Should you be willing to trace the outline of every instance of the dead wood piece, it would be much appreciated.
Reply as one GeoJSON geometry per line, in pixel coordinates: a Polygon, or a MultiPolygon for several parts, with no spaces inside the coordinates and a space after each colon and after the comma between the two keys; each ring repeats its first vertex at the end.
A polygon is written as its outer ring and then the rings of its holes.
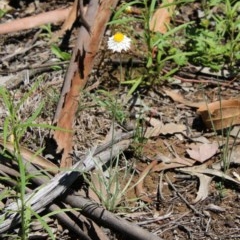
{"type": "Polygon", "coordinates": [[[81,18],[81,21],[84,27],[86,27],[89,31],[89,26],[87,22],[84,17],[85,13],[87,9],[86,7],[83,7],[83,1],[81,0],[75,0],[72,7],[70,11],[61,28],[61,30],[55,33],[50,41],[50,42],[54,42],[66,32],[66,31],[71,30],[72,27],[78,16],[81,18]],[[79,1],[81,5],[79,7],[79,1]],[[80,8],[80,12],[79,10],[78,8],[80,8]]]}
{"type": "Polygon", "coordinates": [[[24,47],[26,48],[19,49],[13,53],[11,54],[7,54],[7,56],[1,58],[1,60],[2,62],[7,61],[9,61],[19,55],[21,55],[25,54],[33,48],[43,45],[42,44],[40,41],[39,43],[33,44],[30,46],[24,47]]]}
{"type": "MultiPolygon", "coordinates": [[[[32,78],[35,76],[40,74],[44,72],[45,73],[49,71],[51,65],[55,65],[52,63],[48,64],[44,65],[46,66],[38,67],[31,67],[23,69],[19,69],[16,74],[11,74],[11,72],[7,73],[9,72],[2,73],[6,76],[1,76],[1,79],[0,86],[3,86],[9,90],[16,89],[19,85],[23,83],[25,79],[28,79],[31,83],[32,78]]],[[[45,86],[55,84],[56,80],[55,82],[47,82],[45,86]]],[[[62,79],[58,80],[59,84],[61,82],[62,84],[62,79]]],[[[58,65],[62,65],[65,63],[58,63],[58,65]]],[[[15,72],[17,71],[12,71],[15,72]]],[[[1,71],[0,73],[1,75],[1,71]]]]}
{"type": "MultiPolygon", "coordinates": [[[[54,214],[57,219],[71,230],[75,232],[77,235],[81,237],[81,239],[87,240],[91,240],[82,230],[79,226],[75,224],[75,222],[66,214],[68,213],[62,212],[60,210],[61,208],[56,204],[51,204],[47,209],[48,211],[53,212],[59,212],[55,214],[54,214]]],[[[13,180],[9,180],[11,175],[11,177],[19,177],[19,172],[2,164],[0,164],[0,175],[6,177],[6,178],[2,180],[9,186],[13,187],[16,186],[16,182],[13,180]]],[[[47,178],[36,177],[33,181],[39,185],[41,185],[47,182],[47,178]],[[41,180],[44,179],[44,181],[41,180]]],[[[39,171],[32,165],[28,165],[28,170],[31,169],[29,172],[33,174],[39,171]]],[[[30,188],[26,187],[26,192],[28,193],[32,193],[32,191],[30,188]]],[[[5,162],[6,161],[10,160],[4,158],[5,162]]]]}
{"type": "Polygon", "coordinates": [[[68,229],[72,231],[80,237],[81,239],[86,240],[91,240],[91,238],[75,223],[66,213],[62,212],[61,213],[61,208],[56,204],[52,204],[46,209],[50,212],[55,212],[53,211],[60,212],[53,215],[57,216],[56,217],[60,222],[61,223],[65,225],[68,229]]]}
{"type": "Polygon", "coordinates": [[[0,34],[6,34],[23,30],[29,29],[43,25],[49,23],[56,23],[64,21],[68,15],[71,9],[71,7],[68,8],[55,10],[39,14],[35,16],[28,17],[20,19],[13,20],[13,21],[0,24],[0,34]]]}
{"type": "MultiPolygon", "coordinates": [[[[49,172],[56,174],[59,170],[58,166],[46,159],[39,155],[37,155],[33,152],[28,149],[24,148],[25,147],[20,146],[20,152],[22,156],[23,157],[29,162],[40,166],[44,168],[45,169],[49,170],[49,172]]],[[[13,153],[14,151],[14,145],[10,142],[4,142],[4,141],[0,139],[0,147],[1,145],[10,152],[13,153]]]]}
{"type": "MultiPolygon", "coordinates": [[[[49,183],[35,191],[33,194],[28,194],[25,199],[31,207],[33,211],[37,212],[41,212],[48,204],[53,202],[56,198],[63,194],[81,174],[82,172],[86,172],[91,170],[95,167],[95,162],[92,157],[98,152],[100,153],[94,157],[97,158],[104,164],[113,156],[116,156],[121,151],[125,150],[129,145],[130,141],[122,143],[121,142],[113,146],[111,150],[105,150],[117,142],[113,139],[113,141],[108,144],[105,149],[97,149],[97,151],[93,150],[73,166],[71,170],[66,171],[60,173],[53,178],[51,180],[49,183]]],[[[19,222],[18,210],[21,205],[20,201],[17,203],[13,203],[8,206],[4,211],[0,218],[4,219],[5,214],[8,214],[8,218],[4,222],[0,224],[0,234],[8,230],[19,222]]],[[[133,134],[133,132],[123,135],[117,137],[117,141],[120,138],[124,139],[131,137],[133,134]]]]}
{"type": "MultiPolygon", "coordinates": [[[[102,226],[107,227],[124,235],[129,239],[135,239],[144,240],[148,239],[153,240],[162,240],[159,237],[127,221],[116,216],[112,213],[106,210],[97,204],[83,197],[73,193],[72,195],[69,195],[63,200],[68,204],[74,207],[82,209],[81,213],[85,216],[94,221],[102,226]]],[[[106,162],[112,154],[119,152],[119,147],[110,153],[109,151],[103,152],[108,147],[124,138],[128,138],[132,136],[133,132],[125,134],[116,136],[112,143],[110,142],[103,145],[97,148],[94,154],[100,154],[97,156],[102,162],[106,162]]],[[[65,214],[61,213],[56,215],[59,220],[65,224],[68,228],[72,230],[82,238],[80,239],[89,239],[75,223],[65,214]]],[[[14,214],[9,216],[13,221],[8,221],[8,225],[4,224],[7,221],[0,225],[0,233],[7,231],[10,227],[14,227],[18,223],[19,219],[13,219],[18,216],[14,214]]],[[[44,178],[36,175],[33,181],[39,185],[44,185],[50,180],[49,176],[44,178]]],[[[30,173],[36,172],[36,168],[29,164],[30,165],[25,165],[30,173]]],[[[50,204],[49,210],[54,211],[58,209],[58,206],[54,204],[50,204]]],[[[55,197],[53,197],[47,201],[51,203],[54,201],[55,197]]],[[[44,205],[41,205],[39,211],[39,212],[44,209],[44,205]]],[[[59,182],[68,182],[67,177],[66,180],[59,182]]],[[[48,185],[54,183],[53,179],[48,185]]],[[[125,149],[127,146],[125,144],[125,149]]],[[[32,209],[36,210],[35,208],[32,209]]]]}
{"type": "Polygon", "coordinates": [[[171,212],[169,212],[162,216],[156,217],[152,217],[154,218],[150,219],[137,223],[139,226],[147,225],[158,221],[162,221],[162,220],[170,218],[172,214],[172,210],[171,212]]]}
{"type": "Polygon", "coordinates": [[[80,196],[76,197],[72,195],[68,196],[67,196],[65,200],[73,207],[82,208],[81,213],[93,220],[97,223],[105,227],[109,228],[122,234],[125,238],[126,239],[149,240],[161,240],[161,238],[141,228],[136,225],[125,220],[115,215],[93,202],[88,199],[84,198],[80,196]]]}
{"type": "Polygon", "coordinates": [[[71,10],[70,10],[68,15],[65,20],[61,28],[61,30],[60,30],[53,35],[50,41],[50,42],[54,42],[66,32],[66,31],[71,29],[73,24],[77,17],[77,0],[75,0],[72,7],[71,6],[71,10]]]}
{"type": "Polygon", "coordinates": [[[68,167],[73,164],[69,155],[72,150],[72,139],[73,133],[72,131],[76,113],[78,106],[78,102],[81,91],[85,86],[89,75],[92,69],[95,57],[97,52],[105,30],[106,29],[106,25],[111,15],[112,11],[115,7],[118,1],[119,0],[107,0],[100,2],[95,0],[91,0],[88,5],[88,9],[84,17],[91,29],[91,35],[84,26],[80,27],[76,44],[72,56],[68,70],[66,74],[62,91],[53,122],[59,127],[71,131],[62,131],[56,130],[54,133],[54,139],[56,140],[58,147],[58,151],[63,151],[61,163],[61,167],[68,167]]]}

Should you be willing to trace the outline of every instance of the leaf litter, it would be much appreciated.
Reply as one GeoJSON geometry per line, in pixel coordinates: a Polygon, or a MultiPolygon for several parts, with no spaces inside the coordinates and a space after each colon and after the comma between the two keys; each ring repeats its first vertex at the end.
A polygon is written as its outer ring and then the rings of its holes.
{"type": "MultiPolygon", "coordinates": [[[[136,162],[136,167],[139,171],[139,175],[136,175],[134,181],[142,180],[139,184],[136,191],[127,194],[139,197],[139,205],[143,202],[148,203],[142,208],[135,203],[131,205],[133,209],[140,209],[127,214],[136,221],[147,220],[146,214],[153,217],[156,212],[155,204],[161,207],[157,210],[160,216],[155,224],[153,220],[148,228],[164,233],[159,235],[165,239],[173,239],[174,235],[167,229],[172,227],[179,236],[185,236],[181,239],[187,239],[188,234],[178,226],[197,230],[200,235],[204,233],[204,229],[199,230],[196,226],[201,226],[202,219],[198,220],[189,210],[181,199],[177,198],[174,191],[163,176],[167,172],[173,184],[198,211],[202,209],[224,213],[224,209],[229,209],[229,202],[233,212],[237,212],[234,216],[234,222],[239,224],[239,198],[230,187],[227,195],[221,199],[220,190],[216,187],[218,182],[226,182],[239,186],[239,147],[233,148],[230,157],[230,162],[236,165],[227,172],[223,172],[222,165],[215,170],[213,160],[220,159],[216,155],[219,149],[218,145],[215,143],[218,136],[213,135],[200,123],[201,131],[192,128],[194,120],[198,119],[197,109],[207,106],[205,101],[194,102],[197,85],[191,84],[191,90],[187,92],[183,82],[182,87],[178,84],[177,93],[173,85],[163,90],[161,87],[157,88],[157,93],[151,93],[150,98],[140,96],[148,111],[152,109],[157,110],[160,116],[146,116],[145,136],[148,140],[144,144],[140,156],[135,156],[132,160],[136,162]],[[158,200],[157,186],[159,173],[163,173],[162,190],[165,201],[158,200]],[[161,216],[168,216],[169,206],[172,207],[171,220],[161,219],[161,216]],[[181,220],[179,213],[183,214],[187,213],[183,220],[176,223],[178,216],[181,220]],[[186,106],[184,110],[176,106],[176,101],[186,106]],[[183,133],[182,141],[175,135],[179,133],[183,133]],[[180,172],[186,174],[180,181],[180,172]],[[188,132],[190,128],[197,137],[188,132]],[[165,96],[161,95],[164,91],[165,96]],[[194,178],[195,175],[199,182],[194,178]]],[[[112,125],[112,119],[104,109],[95,107],[95,102],[86,95],[81,101],[81,106],[88,105],[92,100],[92,107],[80,111],[76,124],[76,133],[74,137],[74,148],[79,156],[83,154],[85,150],[99,142],[104,140],[112,125]]],[[[161,25],[156,25],[156,18],[162,14],[163,7],[155,12],[155,18],[152,20],[161,33],[165,33],[171,15],[165,8],[162,17],[168,20],[161,21],[161,25]]],[[[108,69],[104,65],[102,71],[101,86],[110,89],[117,86],[109,86],[112,79],[107,75],[108,69]]],[[[208,103],[216,102],[218,89],[204,88],[205,94],[212,95],[208,103]]],[[[37,62],[35,56],[37,52],[35,48],[24,57],[27,62],[37,62]]],[[[45,81],[54,81],[58,76],[64,74],[60,71],[49,73],[45,81]]],[[[225,233],[230,231],[223,223],[221,216],[214,215],[215,220],[222,228],[225,233]]],[[[222,91],[226,100],[231,98],[236,92],[223,87],[222,91]]],[[[39,144],[29,141],[26,135],[22,142],[37,151],[39,144]]],[[[42,85],[38,92],[38,97],[44,99],[49,92],[42,85]]],[[[16,96],[21,96],[23,91],[30,86],[26,85],[15,90],[16,96]]],[[[38,131],[32,130],[31,136],[37,141],[39,135],[38,131]]],[[[211,230],[209,233],[213,238],[218,236],[218,231],[211,230]]],[[[51,112],[47,117],[38,120],[50,122],[51,112]]],[[[227,116],[230,120],[236,112],[235,108],[227,116]]],[[[218,103],[217,114],[222,114],[222,110],[218,103]]],[[[13,62],[11,68],[17,67],[19,62],[13,62]]],[[[55,107],[50,104],[48,109],[54,111],[55,107]]],[[[60,86],[56,85],[54,90],[59,92],[60,86]]],[[[41,130],[40,136],[47,134],[41,130]]],[[[27,107],[31,113],[30,103],[27,107]]],[[[213,223],[212,228],[217,227],[213,223]]],[[[196,233],[193,237],[198,238],[196,233]]],[[[230,186],[226,184],[226,189],[230,186]]],[[[20,114],[24,115],[23,110],[20,114]]],[[[220,120],[218,115],[216,119],[220,120]]],[[[51,53],[47,54],[52,57],[51,53]]]]}

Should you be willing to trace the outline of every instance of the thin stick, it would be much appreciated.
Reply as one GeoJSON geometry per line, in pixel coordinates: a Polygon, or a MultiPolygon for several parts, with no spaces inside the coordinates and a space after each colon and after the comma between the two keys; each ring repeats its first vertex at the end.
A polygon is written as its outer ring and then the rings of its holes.
{"type": "Polygon", "coordinates": [[[167,175],[166,173],[165,175],[166,179],[168,183],[174,190],[180,198],[184,201],[187,206],[197,214],[201,216],[205,216],[201,213],[196,209],[184,198],[182,194],[181,195],[172,183],[168,176],[167,175]]]}

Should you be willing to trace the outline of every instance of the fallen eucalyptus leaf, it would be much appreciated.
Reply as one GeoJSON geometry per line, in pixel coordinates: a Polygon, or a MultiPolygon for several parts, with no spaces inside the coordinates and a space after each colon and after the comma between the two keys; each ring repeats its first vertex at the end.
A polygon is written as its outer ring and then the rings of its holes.
{"type": "Polygon", "coordinates": [[[238,138],[240,138],[240,126],[234,126],[230,133],[230,136],[238,138]]]}
{"type": "Polygon", "coordinates": [[[179,170],[179,171],[193,175],[195,175],[195,173],[200,173],[209,175],[214,176],[216,176],[225,180],[227,180],[231,182],[240,186],[240,182],[239,182],[226,174],[223,172],[219,170],[213,169],[209,169],[206,164],[202,164],[202,165],[190,167],[182,168],[177,169],[179,170]]]}
{"type": "Polygon", "coordinates": [[[162,126],[163,128],[163,123],[159,120],[155,118],[146,118],[146,120],[154,127],[149,127],[147,128],[145,133],[144,136],[146,138],[154,137],[159,136],[159,135],[161,132],[162,126]]]}
{"type": "Polygon", "coordinates": [[[230,158],[229,159],[230,163],[234,163],[235,164],[240,165],[240,145],[234,147],[233,148],[230,154],[230,158]]]}
{"type": "Polygon", "coordinates": [[[164,135],[168,134],[181,133],[185,131],[187,129],[185,125],[181,124],[170,123],[163,125],[163,127],[161,129],[160,133],[164,135]]]}
{"type": "Polygon", "coordinates": [[[198,201],[204,200],[207,196],[208,190],[209,185],[212,179],[212,177],[205,176],[207,177],[200,176],[205,174],[207,175],[216,176],[222,178],[222,179],[230,181],[240,186],[240,182],[237,181],[223,172],[218,170],[212,169],[207,168],[207,166],[206,164],[202,164],[202,165],[190,167],[182,168],[177,169],[182,172],[199,177],[200,183],[198,194],[194,202],[195,203],[198,201]],[[203,192],[206,191],[206,193],[203,192]]]}
{"type": "Polygon", "coordinates": [[[187,106],[195,108],[199,108],[205,104],[205,102],[197,102],[195,103],[189,100],[187,100],[179,93],[174,91],[168,90],[165,89],[164,91],[167,95],[168,96],[174,101],[179,102],[187,106]]]}
{"type": "Polygon", "coordinates": [[[149,26],[150,24],[150,29],[151,31],[163,33],[163,34],[167,32],[167,27],[170,23],[171,17],[175,8],[175,5],[171,5],[167,7],[166,7],[163,5],[169,4],[173,2],[173,0],[164,0],[163,2],[153,15],[152,19],[150,21],[149,26]]]}
{"type": "MultiPolygon", "coordinates": [[[[194,145],[197,147],[192,147],[192,149],[188,149],[186,150],[190,157],[195,160],[201,162],[201,163],[207,160],[216,154],[218,150],[218,145],[217,143],[213,143],[209,144],[207,143],[203,143],[205,144],[198,144],[194,145]]],[[[192,146],[194,146],[193,144],[192,146]]]]}
{"type": "Polygon", "coordinates": [[[208,197],[209,189],[209,184],[211,183],[212,179],[213,178],[200,173],[195,173],[194,175],[198,177],[200,182],[199,184],[199,188],[197,194],[197,196],[193,201],[194,204],[207,198],[208,197]]]}

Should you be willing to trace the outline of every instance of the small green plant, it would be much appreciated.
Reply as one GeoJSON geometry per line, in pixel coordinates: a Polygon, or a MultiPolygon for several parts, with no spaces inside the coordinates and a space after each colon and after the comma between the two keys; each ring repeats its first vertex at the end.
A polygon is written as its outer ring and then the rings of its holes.
{"type": "Polygon", "coordinates": [[[28,176],[25,167],[21,154],[20,147],[20,140],[24,135],[28,127],[31,127],[33,122],[39,114],[43,107],[43,103],[39,105],[39,106],[35,112],[26,122],[22,122],[19,116],[18,111],[21,106],[24,102],[31,94],[36,88],[36,84],[31,92],[27,93],[16,106],[14,103],[11,94],[5,89],[1,87],[0,90],[0,95],[2,99],[3,103],[6,108],[7,115],[6,115],[4,123],[3,134],[4,141],[5,143],[10,136],[13,140],[14,148],[14,152],[13,154],[14,160],[18,163],[20,176],[17,182],[16,191],[17,189],[17,199],[19,199],[21,204],[20,204],[19,208],[21,219],[21,239],[28,239],[30,220],[29,212],[27,207],[27,203],[25,201],[26,187],[29,183],[31,176],[28,176]]]}
{"type": "Polygon", "coordinates": [[[64,61],[70,60],[71,56],[71,54],[63,51],[56,45],[54,44],[51,45],[51,50],[54,55],[61,60],[64,61]]]}
{"type": "Polygon", "coordinates": [[[97,93],[99,93],[99,96],[93,95],[95,96],[92,96],[97,103],[102,107],[105,109],[106,109],[113,119],[115,119],[117,123],[122,124],[126,120],[127,116],[127,114],[125,110],[124,111],[124,106],[117,101],[115,96],[113,96],[113,94],[104,90],[98,90],[97,93]]]}
{"type": "MultiPolygon", "coordinates": [[[[240,59],[240,18],[238,13],[240,6],[240,2],[235,0],[229,0],[225,1],[221,0],[201,1],[203,17],[200,17],[200,21],[194,21],[177,25],[173,21],[172,25],[168,26],[168,31],[163,34],[150,31],[150,22],[157,4],[156,0],[149,1],[144,0],[142,1],[133,1],[127,4],[123,4],[115,14],[112,21],[108,24],[113,24],[118,28],[122,28],[121,24],[128,22],[141,22],[144,30],[143,34],[137,35],[135,32],[134,36],[138,38],[146,48],[144,53],[146,64],[139,75],[133,77],[122,83],[130,86],[129,95],[136,91],[139,86],[151,86],[164,80],[168,79],[183,66],[189,63],[203,67],[208,67],[214,71],[218,71],[224,68],[228,68],[233,75],[239,72],[237,66],[240,59]],[[142,10],[142,15],[137,19],[133,17],[126,17],[123,12],[133,5],[138,5],[142,10]],[[170,64],[172,70],[167,73],[163,73],[163,69],[170,64]]],[[[163,4],[162,7],[168,7],[174,4],[187,4],[194,1],[174,1],[174,3],[163,4]]],[[[130,28],[131,24],[125,25],[126,31],[133,32],[130,28]]]]}
{"type": "Polygon", "coordinates": [[[108,168],[104,171],[101,165],[101,160],[95,160],[95,171],[90,174],[91,181],[85,173],[84,177],[87,182],[92,190],[97,196],[101,202],[104,207],[110,211],[116,211],[121,203],[127,192],[132,189],[136,185],[131,185],[134,174],[134,170],[132,173],[131,170],[132,170],[131,166],[128,166],[128,163],[123,154],[121,154],[116,157],[115,161],[112,159],[108,168]],[[120,156],[123,156],[124,160],[124,166],[121,168],[119,165],[120,156]]]}
{"type": "Polygon", "coordinates": [[[222,182],[220,181],[221,182],[216,182],[216,184],[215,184],[217,191],[218,189],[218,194],[221,200],[222,199],[226,196],[226,190],[222,182]]]}
{"type": "Polygon", "coordinates": [[[8,12],[6,10],[0,9],[0,18],[1,18],[8,12]]]}
{"type": "MultiPolygon", "coordinates": [[[[58,59],[62,61],[66,61],[70,60],[71,56],[71,54],[63,51],[55,44],[51,44],[50,47],[52,52],[58,59]]],[[[52,28],[51,29],[51,24],[47,24],[42,26],[41,25],[41,30],[42,28],[45,32],[40,35],[41,36],[49,40],[52,39],[53,35],[52,28]]],[[[62,68],[59,66],[53,66],[54,67],[52,68],[57,70],[62,68]]]]}
{"type": "Polygon", "coordinates": [[[51,24],[49,23],[50,24],[46,24],[41,26],[41,29],[45,31],[45,33],[41,33],[41,35],[39,35],[48,39],[51,39],[53,35],[51,24]]]}
{"type": "Polygon", "coordinates": [[[195,22],[195,24],[189,25],[187,29],[187,38],[189,38],[188,45],[190,51],[194,51],[196,53],[191,57],[191,62],[197,65],[209,67],[213,70],[217,71],[225,67],[233,71],[236,66],[237,61],[240,59],[240,45],[239,47],[240,35],[239,31],[240,29],[240,18],[238,12],[240,5],[240,1],[232,1],[228,0],[226,1],[204,1],[203,5],[205,6],[204,11],[205,9],[204,15],[199,23],[195,22]],[[218,10],[216,12],[216,6],[218,10]]]}
{"type": "MultiPolygon", "coordinates": [[[[144,34],[137,36],[146,48],[146,52],[142,55],[148,56],[145,59],[145,67],[140,74],[132,79],[122,82],[122,84],[126,84],[131,86],[128,95],[130,95],[135,92],[138,87],[142,85],[149,86],[167,79],[177,71],[182,66],[186,65],[188,62],[188,58],[194,54],[193,52],[189,51],[185,51],[184,47],[186,40],[180,37],[178,33],[184,30],[190,23],[183,24],[179,26],[175,27],[169,27],[168,32],[164,34],[156,32],[152,32],[150,28],[150,20],[152,17],[158,0],[152,0],[149,4],[149,1],[146,0],[142,1],[134,1],[130,3],[123,5],[115,14],[112,21],[108,24],[113,24],[117,25],[121,24],[123,20],[131,22],[141,22],[143,26],[144,30],[144,34]],[[143,11],[140,19],[132,18],[122,17],[122,13],[129,7],[134,4],[138,4],[136,5],[142,6],[143,11]],[[173,67],[171,71],[164,75],[162,71],[168,63],[172,63],[174,67],[173,67]]],[[[176,3],[166,4],[161,7],[167,7],[172,5],[176,3]]]]}
{"type": "MultiPolygon", "coordinates": [[[[16,194],[13,197],[10,193],[8,196],[16,198],[16,202],[19,203],[19,211],[21,218],[21,230],[20,232],[22,240],[28,239],[30,228],[32,216],[34,216],[38,213],[33,213],[32,209],[28,206],[28,202],[26,200],[26,189],[31,180],[34,176],[27,173],[24,161],[21,154],[20,145],[21,140],[24,136],[28,128],[37,127],[55,129],[57,128],[46,124],[34,123],[41,112],[44,106],[44,102],[41,102],[33,114],[23,121],[20,116],[21,115],[19,111],[21,107],[25,102],[36,90],[40,83],[36,83],[31,89],[30,91],[25,93],[23,97],[17,102],[15,102],[13,96],[9,91],[2,87],[0,87],[0,101],[5,109],[5,113],[3,127],[3,132],[1,138],[3,138],[4,144],[10,139],[13,145],[14,150],[11,156],[4,150],[0,153],[6,157],[6,158],[10,158],[17,162],[19,169],[19,173],[20,177],[17,177],[15,187],[16,194]]],[[[5,194],[1,195],[1,198],[6,198],[6,195],[10,192],[5,192],[5,194]]],[[[48,231],[50,229],[45,229],[48,231]]],[[[45,225],[42,226],[45,228],[45,225]]],[[[3,179],[3,177],[0,178],[3,179]]],[[[3,219],[0,220],[3,221],[3,219]]]]}

